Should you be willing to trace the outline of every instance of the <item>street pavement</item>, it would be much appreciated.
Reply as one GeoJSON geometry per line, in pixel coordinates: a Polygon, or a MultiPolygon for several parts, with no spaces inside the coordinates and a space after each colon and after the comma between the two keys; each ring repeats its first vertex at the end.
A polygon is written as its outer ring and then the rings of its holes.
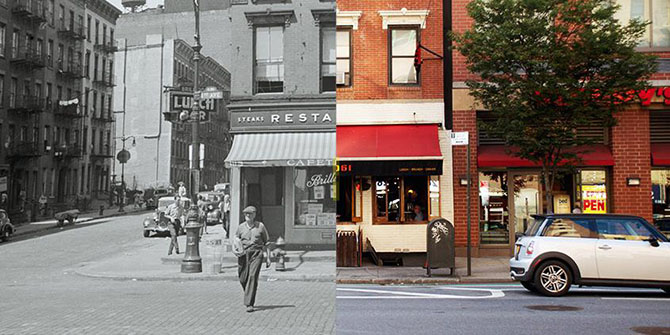
{"type": "Polygon", "coordinates": [[[337,285],[337,335],[365,334],[551,334],[670,334],[670,320],[667,315],[670,310],[670,296],[658,289],[586,288],[572,288],[567,296],[558,298],[545,297],[530,293],[517,284],[470,284],[466,285],[441,285],[423,286],[337,285]]]}
{"type": "MultiPolygon", "coordinates": [[[[236,280],[184,280],[174,277],[169,280],[134,280],[130,278],[94,278],[78,274],[79,270],[121,255],[136,255],[142,248],[154,243],[166,253],[170,238],[160,237],[147,239],[142,236],[141,222],[146,213],[121,217],[97,218],[83,225],[70,226],[45,234],[25,235],[9,242],[0,244],[0,291],[3,295],[0,299],[0,334],[170,334],[181,333],[204,334],[335,334],[335,285],[333,281],[260,281],[256,305],[260,309],[253,313],[246,313],[242,301],[242,289],[236,280]]],[[[179,273],[179,264],[163,264],[159,256],[158,262],[171,272],[179,273]]],[[[130,256],[127,267],[134,262],[130,256]]]]}

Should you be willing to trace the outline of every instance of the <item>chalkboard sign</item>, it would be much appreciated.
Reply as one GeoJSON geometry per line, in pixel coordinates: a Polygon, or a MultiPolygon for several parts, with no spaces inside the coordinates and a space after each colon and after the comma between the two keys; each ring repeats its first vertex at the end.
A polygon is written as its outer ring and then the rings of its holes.
{"type": "Polygon", "coordinates": [[[431,268],[450,268],[450,274],[454,276],[455,262],[454,233],[454,227],[452,223],[445,219],[439,218],[430,221],[427,226],[427,256],[426,263],[427,275],[431,277],[431,268]]]}

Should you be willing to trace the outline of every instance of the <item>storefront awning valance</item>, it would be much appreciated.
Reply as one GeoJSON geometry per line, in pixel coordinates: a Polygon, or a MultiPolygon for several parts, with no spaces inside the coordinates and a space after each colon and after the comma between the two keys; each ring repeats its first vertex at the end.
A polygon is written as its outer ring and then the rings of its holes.
{"type": "Polygon", "coordinates": [[[652,165],[657,166],[670,166],[670,143],[655,143],[651,145],[652,165]]]}
{"type": "Polygon", "coordinates": [[[337,154],[338,160],[346,161],[403,160],[442,160],[442,154],[440,150],[437,125],[375,125],[371,126],[337,126],[337,154]]]}
{"type": "Polygon", "coordinates": [[[274,133],[240,134],[234,136],[232,147],[228,156],[225,161],[226,166],[254,167],[277,166],[332,166],[335,155],[335,132],[303,132],[301,133],[274,133]]]}
{"type": "MultiPolygon", "coordinates": [[[[478,152],[477,157],[479,168],[488,167],[538,167],[539,165],[530,161],[518,157],[513,154],[514,149],[503,145],[483,145],[478,147],[478,152]]],[[[585,153],[581,155],[581,160],[580,165],[587,166],[614,166],[614,160],[610,149],[605,145],[591,145],[579,150],[585,153]]]]}

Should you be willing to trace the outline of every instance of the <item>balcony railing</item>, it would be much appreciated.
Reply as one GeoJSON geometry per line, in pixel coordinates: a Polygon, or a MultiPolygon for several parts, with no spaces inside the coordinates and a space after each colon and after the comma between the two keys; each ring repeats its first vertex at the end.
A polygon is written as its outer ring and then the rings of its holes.
{"type": "Polygon", "coordinates": [[[86,36],[84,32],[84,28],[82,24],[75,22],[67,22],[61,21],[57,23],[57,29],[59,36],[76,40],[82,40],[86,38],[86,36]]]}
{"type": "Polygon", "coordinates": [[[64,77],[70,79],[76,79],[83,78],[83,73],[81,64],[78,62],[65,62],[59,59],[57,62],[58,69],[60,74],[64,77]]]}
{"type": "Polygon", "coordinates": [[[30,46],[24,46],[19,48],[12,48],[10,51],[10,62],[12,65],[25,66],[33,68],[40,68],[46,66],[46,59],[45,55],[40,52],[38,52],[36,47],[30,46]]]}
{"type": "Polygon", "coordinates": [[[32,22],[36,23],[47,22],[46,8],[43,1],[39,0],[14,0],[11,8],[12,14],[20,18],[28,19],[32,22]]]}
{"type": "Polygon", "coordinates": [[[91,154],[90,154],[92,158],[102,159],[111,158],[114,156],[111,153],[111,148],[109,144],[106,144],[102,146],[104,147],[98,148],[101,150],[92,150],[91,154]]]}
{"type": "Polygon", "coordinates": [[[82,150],[80,145],[78,144],[70,144],[68,145],[64,145],[56,146],[54,150],[54,156],[60,158],[77,158],[82,156],[82,150]]]}
{"type": "Polygon", "coordinates": [[[94,77],[94,79],[93,83],[100,86],[107,87],[113,87],[115,86],[113,78],[113,76],[110,71],[104,71],[101,76],[98,76],[94,77]]]}
{"type": "Polygon", "coordinates": [[[43,112],[45,109],[45,99],[30,95],[16,95],[13,93],[9,93],[9,106],[8,110],[11,112],[43,112]]]}
{"type": "Polygon", "coordinates": [[[94,48],[102,52],[109,53],[113,53],[117,51],[118,47],[115,41],[99,41],[99,42],[95,44],[94,48]]]}
{"type": "Polygon", "coordinates": [[[84,114],[80,113],[80,109],[78,104],[74,104],[62,105],[62,101],[56,101],[54,110],[54,114],[60,116],[64,117],[77,118],[81,118],[84,114]]]}
{"type": "Polygon", "coordinates": [[[39,151],[37,143],[33,142],[18,142],[14,143],[10,143],[7,148],[7,155],[10,157],[32,157],[39,156],[39,151]]]}

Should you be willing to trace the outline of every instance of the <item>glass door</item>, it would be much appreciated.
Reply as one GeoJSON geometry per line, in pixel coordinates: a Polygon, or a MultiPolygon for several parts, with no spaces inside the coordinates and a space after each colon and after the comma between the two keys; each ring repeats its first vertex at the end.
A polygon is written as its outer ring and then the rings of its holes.
{"type": "Polygon", "coordinates": [[[512,216],[513,228],[510,235],[510,244],[513,245],[515,241],[515,234],[525,232],[527,228],[533,221],[532,215],[539,214],[542,208],[540,186],[541,188],[540,178],[540,174],[536,173],[514,173],[511,179],[513,190],[513,212],[512,216]]]}

